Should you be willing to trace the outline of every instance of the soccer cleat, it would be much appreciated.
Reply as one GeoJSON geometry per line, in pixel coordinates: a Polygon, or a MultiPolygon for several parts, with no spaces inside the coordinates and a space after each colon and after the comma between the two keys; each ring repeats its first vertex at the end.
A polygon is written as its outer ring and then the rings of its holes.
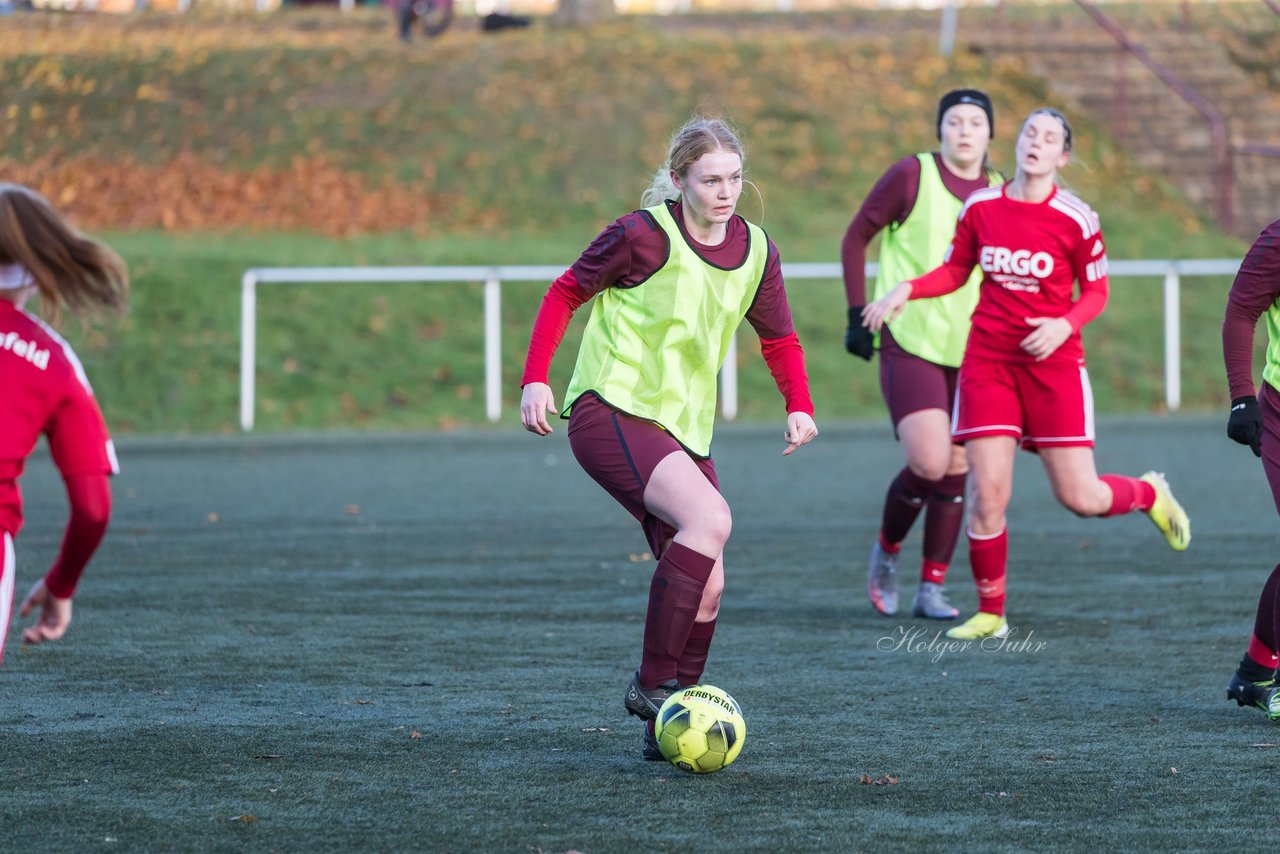
{"type": "Polygon", "coordinates": [[[941,585],[931,582],[921,582],[919,589],[913,601],[913,613],[915,617],[943,620],[953,620],[959,617],[959,611],[949,603],[943,594],[941,585]]]}
{"type": "Polygon", "coordinates": [[[1235,700],[1239,706],[1253,706],[1264,711],[1270,720],[1280,720],[1280,684],[1274,679],[1257,682],[1247,681],[1236,671],[1227,685],[1227,698],[1235,700]]]}
{"type": "Polygon", "coordinates": [[[665,761],[666,757],[661,753],[656,736],[648,731],[647,726],[643,734],[642,747],[642,756],[645,761],[665,761]]]}
{"type": "Polygon", "coordinates": [[[898,595],[896,579],[896,555],[886,552],[877,539],[871,550],[869,558],[867,588],[869,598],[874,608],[882,614],[892,616],[898,612],[898,595]]]}
{"type": "Polygon", "coordinates": [[[975,640],[990,637],[1002,638],[1008,636],[1010,630],[1005,616],[980,611],[963,623],[947,631],[946,636],[953,639],[962,640],[975,640]]]}
{"type": "Polygon", "coordinates": [[[1153,487],[1156,494],[1156,500],[1147,513],[1172,548],[1177,551],[1186,550],[1191,540],[1191,533],[1189,517],[1183,508],[1174,497],[1167,482],[1161,473],[1150,471],[1139,478],[1153,487]]]}
{"type": "Polygon", "coordinates": [[[652,689],[644,689],[639,682],[639,676],[638,671],[633,677],[628,687],[624,700],[624,704],[628,712],[644,720],[656,720],[659,709],[668,697],[677,690],[677,683],[675,679],[669,680],[652,689]]]}

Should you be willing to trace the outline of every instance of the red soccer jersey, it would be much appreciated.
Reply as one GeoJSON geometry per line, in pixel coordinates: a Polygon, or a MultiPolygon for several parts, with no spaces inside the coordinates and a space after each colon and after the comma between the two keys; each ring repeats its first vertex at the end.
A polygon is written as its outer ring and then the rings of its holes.
{"type": "Polygon", "coordinates": [[[17,481],[41,433],[47,435],[53,460],[64,476],[80,474],[115,474],[118,470],[114,448],[80,361],[68,344],[43,322],[5,300],[0,300],[0,530],[16,535],[22,523],[21,497],[17,481]]]}
{"type": "Polygon", "coordinates": [[[1008,198],[1006,186],[981,190],[969,196],[957,222],[956,233],[940,267],[913,281],[912,299],[935,296],[955,290],[964,283],[974,266],[982,266],[983,279],[966,352],[980,357],[1004,361],[1032,362],[1036,359],[1018,346],[1034,329],[1025,319],[1040,317],[1065,317],[1071,324],[1074,333],[1048,358],[1053,361],[1084,363],[1080,329],[1105,308],[1108,287],[1106,250],[1096,213],[1074,195],[1057,187],[1043,203],[1029,203],[1008,198]],[[1073,301],[1073,284],[1080,282],[1080,298],[1073,301]]]}

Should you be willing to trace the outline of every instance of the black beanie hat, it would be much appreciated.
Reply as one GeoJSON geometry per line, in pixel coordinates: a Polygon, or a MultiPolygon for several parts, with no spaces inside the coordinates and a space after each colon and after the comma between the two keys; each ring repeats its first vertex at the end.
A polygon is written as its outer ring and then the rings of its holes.
{"type": "Polygon", "coordinates": [[[938,139],[941,140],[941,127],[944,115],[949,108],[962,104],[970,104],[980,107],[986,113],[992,138],[994,135],[993,107],[989,96],[984,92],[974,89],[957,89],[948,92],[940,99],[938,109],[936,131],[938,139]]]}

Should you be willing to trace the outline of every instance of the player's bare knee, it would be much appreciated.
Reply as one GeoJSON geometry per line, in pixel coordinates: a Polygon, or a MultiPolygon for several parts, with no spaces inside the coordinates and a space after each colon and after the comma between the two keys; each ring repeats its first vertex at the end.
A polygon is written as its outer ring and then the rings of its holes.
{"type": "Polygon", "coordinates": [[[936,455],[909,461],[908,466],[915,475],[929,481],[939,481],[948,474],[950,459],[947,455],[936,455]]]}
{"type": "Polygon", "coordinates": [[[721,506],[704,508],[695,516],[687,520],[679,529],[678,539],[688,547],[705,555],[717,555],[722,552],[732,530],[732,518],[727,504],[722,503],[721,506]]]}
{"type": "Polygon", "coordinates": [[[716,554],[720,551],[728,540],[732,530],[732,515],[727,503],[722,503],[717,507],[711,508],[705,515],[701,523],[703,536],[718,542],[722,548],[715,551],[716,554]]]}

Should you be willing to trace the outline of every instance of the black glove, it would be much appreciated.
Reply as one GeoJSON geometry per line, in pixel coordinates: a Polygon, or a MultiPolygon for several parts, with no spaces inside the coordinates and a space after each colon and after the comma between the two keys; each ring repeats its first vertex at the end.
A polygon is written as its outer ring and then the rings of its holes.
{"type": "Polygon", "coordinates": [[[1260,444],[1262,424],[1258,409],[1256,396],[1249,395],[1233,399],[1231,405],[1227,430],[1228,437],[1238,443],[1249,445],[1256,456],[1261,457],[1260,444]]]}
{"type": "Polygon", "coordinates": [[[874,334],[864,326],[861,317],[862,305],[848,308],[848,326],[845,337],[845,347],[849,353],[870,361],[874,353],[874,334]]]}

